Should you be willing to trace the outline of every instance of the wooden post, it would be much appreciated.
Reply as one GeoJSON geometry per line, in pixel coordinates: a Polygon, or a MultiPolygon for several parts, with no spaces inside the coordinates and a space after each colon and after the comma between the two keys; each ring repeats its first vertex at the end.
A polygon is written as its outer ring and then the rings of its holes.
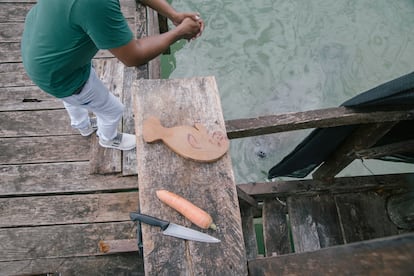
{"type": "Polygon", "coordinates": [[[142,136],[142,125],[144,120],[150,116],[158,117],[164,127],[187,125],[191,126],[197,122],[202,124],[211,132],[218,129],[226,133],[217,86],[214,77],[205,77],[179,80],[138,80],[133,84],[134,101],[135,127],[137,138],[137,160],[140,207],[142,213],[173,222],[203,232],[220,239],[221,243],[204,243],[188,241],[163,235],[159,228],[142,224],[144,263],[146,275],[247,275],[247,263],[242,230],[238,199],[230,157],[228,153],[214,163],[202,163],[182,158],[171,150],[163,142],[145,143],[142,136]],[[159,189],[167,189],[186,198],[209,213],[218,227],[217,231],[200,229],[175,211],[158,200],[154,192],[159,189]]]}

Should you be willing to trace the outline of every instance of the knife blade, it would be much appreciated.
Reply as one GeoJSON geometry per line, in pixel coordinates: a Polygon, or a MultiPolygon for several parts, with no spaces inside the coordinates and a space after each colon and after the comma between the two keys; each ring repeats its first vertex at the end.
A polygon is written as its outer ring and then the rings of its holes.
{"type": "Polygon", "coordinates": [[[154,226],[160,227],[163,234],[183,239],[202,242],[212,243],[216,243],[221,242],[220,240],[201,232],[179,225],[147,215],[141,214],[142,213],[131,212],[130,217],[132,221],[138,221],[154,226]]]}

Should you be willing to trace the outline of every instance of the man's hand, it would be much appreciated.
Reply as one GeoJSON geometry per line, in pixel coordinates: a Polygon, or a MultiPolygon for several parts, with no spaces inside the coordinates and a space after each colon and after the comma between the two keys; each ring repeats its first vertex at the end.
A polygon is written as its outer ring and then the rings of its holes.
{"type": "Polygon", "coordinates": [[[190,18],[194,21],[198,22],[200,28],[198,33],[190,39],[194,39],[200,36],[201,36],[202,33],[204,29],[204,22],[201,18],[199,13],[191,12],[185,12],[183,13],[176,13],[171,19],[173,23],[175,26],[179,26],[186,18],[190,18]]]}
{"type": "Polygon", "coordinates": [[[191,17],[185,17],[181,22],[176,28],[179,33],[180,40],[181,39],[185,39],[190,40],[195,38],[201,35],[203,25],[201,24],[199,20],[196,20],[191,17]]]}

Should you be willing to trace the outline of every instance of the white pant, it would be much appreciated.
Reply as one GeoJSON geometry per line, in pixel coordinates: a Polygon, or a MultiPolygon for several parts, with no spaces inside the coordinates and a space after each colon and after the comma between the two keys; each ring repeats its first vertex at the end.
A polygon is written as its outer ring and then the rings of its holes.
{"type": "Polygon", "coordinates": [[[91,68],[90,76],[80,93],[68,97],[62,98],[65,107],[70,117],[72,127],[79,129],[88,127],[90,125],[88,112],[92,112],[96,115],[98,128],[97,135],[104,140],[112,140],[117,134],[117,128],[123,114],[124,106],[113,94],[112,95],[102,82],[96,75],[95,70],[91,68]]]}

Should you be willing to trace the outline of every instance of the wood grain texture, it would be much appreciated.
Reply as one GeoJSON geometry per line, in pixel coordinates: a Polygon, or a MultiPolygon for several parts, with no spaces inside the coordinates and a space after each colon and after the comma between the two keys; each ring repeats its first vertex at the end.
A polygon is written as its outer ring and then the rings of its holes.
{"type": "Polygon", "coordinates": [[[262,213],[263,217],[263,228],[264,244],[265,248],[266,256],[279,255],[287,254],[292,252],[290,244],[289,232],[287,218],[287,207],[275,198],[269,198],[264,200],[263,205],[263,209],[262,213]]]}
{"type": "Polygon", "coordinates": [[[42,91],[36,86],[25,86],[21,87],[0,87],[0,111],[28,111],[46,109],[64,109],[62,101],[42,91]]]}
{"type": "Polygon", "coordinates": [[[344,193],[361,192],[372,190],[397,190],[401,189],[405,190],[409,190],[412,182],[414,181],[414,173],[404,173],[402,174],[375,175],[348,177],[336,177],[332,183],[327,183],[322,181],[309,179],[303,180],[294,180],[254,183],[238,184],[238,187],[245,192],[255,198],[260,199],[277,196],[282,197],[293,195],[316,195],[320,193],[327,192],[334,194],[344,193]]]}
{"type": "Polygon", "coordinates": [[[124,275],[143,276],[144,274],[143,262],[142,258],[138,258],[135,253],[127,253],[116,255],[91,256],[73,257],[44,258],[24,260],[8,261],[0,262],[0,270],[3,275],[46,275],[46,273],[56,272],[61,274],[59,275],[124,275]]]}
{"type": "Polygon", "coordinates": [[[41,163],[68,161],[84,161],[89,160],[90,141],[89,137],[83,137],[80,135],[66,135],[64,136],[25,137],[13,138],[0,138],[0,164],[5,165],[18,164],[41,163]]]}
{"type": "Polygon", "coordinates": [[[0,124],[2,127],[0,130],[0,137],[11,137],[34,136],[44,136],[67,135],[79,134],[79,132],[70,126],[70,120],[65,109],[61,109],[59,110],[48,110],[26,111],[18,111],[2,112],[0,119],[0,124]]]}
{"type": "Polygon", "coordinates": [[[83,195],[61,195],[57,196],[9,198],[0,199],[0,227],[33,226],[61,224],[94,223],[112,221],[129,221],[129,212],[136,210],[138,203],[138,192],[120,192],[118,193],[97,194],[83,195]]]}
{"type": "MultiPolygon", "coordinates": [[[[123,85],[123,92],[122,94],[125,107],[124,115],[122,121],[123,132],[133,134],[135,134],[135,127],[133,111],[133,104],[132,93],[133,95],[132,87],[133,81],[137,79],[137,69],[125,67],[123,85]]],[[[129,151],[124,151],[122,154],[122,173],[124,176],[129,175],[137,175],[137,170],[136,157],[137,153],[136,150],[131,150],[129,151]]]]}
{"type": "Polygon", "coordinates": [[[398,229],[390,220],[386,210],[386,201],[385,203],[386,194],[382,195],[374,192],[368,192],[362,193],[336,195],[335,198],[336,204],[341,218],[341,222],[343,230],[345,242],[349,243],[395,235],[398,235],[398,229]]]}
{"type": "Polygon", "coordinates": [[[142,123],[149,116],[157,116],[167,128],[176,125],[191,125],[195,122],[202,122],[209,131],[219,128],[224,130],[224,121],[216,83],[214,77],[205,77],[180,80],[139,80],[134,83],[135,128],[137,137],[137,151],[138,177],[140,196],[140,209],[142,213],[157,217],[190,227],[196,227],[183,217],[157,200],[155,193],[157,189],[163,188],[181,195],[209,213],[219,228],[216,232],[212,230],[203,231],[220,239],[222,243],[214,244],[191,242],[164,236],[157,228],[143,225],[144,255],[145,270],[148,275],[156,274],[165,275],[183,274],[194,275],[202,274],[225,275],[246,275],[246,260],[238,201],[230,157],[228,154],[214,163],[199,163],[180,157],[161,143],[148,144],[143,141],[142,134],[142,123]]]}
{"type": "Polygon", "coordinates": [[[336,208],[334,199],[332,195],[324,194],[320,195],[310,197],[308,196],[289,197],[287,201],[288,212],[291,224],[293,241],[294,241],[294,252],[303,252],[317,250],[321,248],[332,246],[344,243],[342,236],[339,219],[336,208]]]}
{"type": "Polygon", "coordinates": [[[89,161],[75,162],[52,163],[36,164],[8,165],[0,166],[0,197],[7,196],[30,195],[41,195],[65,193],[74,193],[79,192],[83,193],[92,192],[136,190],[138,189],[137,180],[137,176],[123,177],[116,175],[89,175],[89,161]]]}
{"type": "Polygon", "coordinates": [[[33,227],[5,228],[0,228],[0,237],[2,241],[2,250],[0,252],[0,266],[3,261],[28,260],[33,260],[46,258],[93,256],[102,254],[99,250],[98,244],[100,240],[128,239],[135,236],[136,230],[135,225],[131,222],[118,222],[116,223],[108,222],[104,223],[61,225],[57,225],[33,227]]]}
{"type": "Polygon", "coordinates": [[[231,139],[262,135],[280,132],[312,128],[333,127],[347,125],[394,121],[414,119],[409,106],[399,106],[381,110],[369,110],[359,111],[344,107],[330,108],[323,109],[272,115],[253,118],[238,119],[226,121],[226,126],[229,138],[231,139]]]}
{"type": "MultiPolygon", "coordinates": [[[[122,167],[121,163],[122,159],[122,152],[119,150],[101,147],[97,136],[92,134],[90,157],[90,174],[105,174],[118,173],[122,171],[122,167]]],[[[115,97],[122,101],[124,69],[124,65],[118,60],[114,58],[109,59],[95,59],[93,62],[98,78],[100,78],[104,84],[115,97]]],[[[118,129],[118,131],[122,131],[122,125],[120,122],[118,129]]]]}
{"type": "Polygon", "coordinates": [[[249,271],[250,275],[408,275],[414,275],[414,265],[412,260],[414,259],[414,233],[405,235],[379,239],[322,249],[317,251],[273,257],[263,258],[249,261],[249,271]]]}
{"type": "Polygon", "coordinates": [[[255,229],[254,222],[254,215],[255,211],[252,206],[244,202],[240,202],[240,209],[242,221],[242,225],[246,254],[247,259],[249,260],[257,258],[258,252],[258,247],[255,229]]]}

